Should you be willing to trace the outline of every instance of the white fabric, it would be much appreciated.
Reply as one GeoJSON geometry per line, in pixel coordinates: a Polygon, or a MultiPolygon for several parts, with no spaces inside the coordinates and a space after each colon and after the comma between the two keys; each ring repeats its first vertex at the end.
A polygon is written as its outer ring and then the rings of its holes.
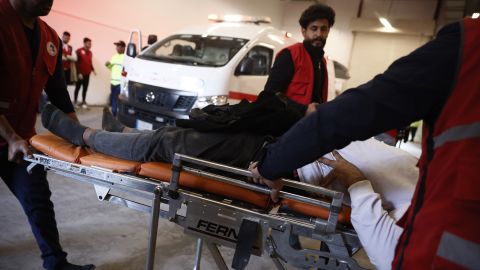
{"type": "MultiPolygon", "coordinates": [[[[66,60],[73,62],[76,62],[77,60],[77,56],[74,52],[73,54],[73,50],[72,48],[72,54],[70,55],[66,55],[64,54],[62,55],[65,61],[66,60]]],[[[65,43],[62,42],[63,45],[62,46],[64,50],[68,51],[69,47],[69,45],[65,43]]]]}
{"type": "MultiPolygon", "coordinates": [[[[394,254],[394,250],[403,229],[395,224],[403,215],[408,208],[418,177],[417,158],[402,150],[385,144],[373,139],[353,142],[344,148],[337,151],[341,156],[361,170],[368,180],[358,182],[352,185],[348,190],[350,197],[346,193],[345,200],[346,204],[350,204],[352,208],[351,221],[372,263],[380,270],[390,269],[394,254]]],[[[297,170],[301,181],[313,184],[321,185],[323,178],[330,172],[332,168],[318,162],[314,162],[297,170]]],[[[348,191],[338,183],[334,183],[329,188],[345,192],[348,191]]],[[[331,154],[326,154],[325,158],[334,159],[331,154]]]]}

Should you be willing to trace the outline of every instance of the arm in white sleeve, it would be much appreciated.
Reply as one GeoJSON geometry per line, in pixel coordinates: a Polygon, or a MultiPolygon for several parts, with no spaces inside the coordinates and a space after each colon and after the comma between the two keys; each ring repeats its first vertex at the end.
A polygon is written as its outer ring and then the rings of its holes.
{"type": "Polygon", "coordinates": [[[69,60],[71,62],[76,62],[77,60],[77,54],[75,53],[70,54],[72,55],[66,55],[67,60],[69,60]]]}
{"type": "Polygon", "coordinates": [[[395,247],[402,232],[402,228],[396,225],[397,220],[390,216],[389,213],[382,208],[382,201],[380,195],[374,192],[370,181],[365,180],[355,183],[349,187],[349,191],[351,199],[351,221],[365,250],[371,261],[379,270],[391,269],[391,263],[393,259],[395,247]]]}

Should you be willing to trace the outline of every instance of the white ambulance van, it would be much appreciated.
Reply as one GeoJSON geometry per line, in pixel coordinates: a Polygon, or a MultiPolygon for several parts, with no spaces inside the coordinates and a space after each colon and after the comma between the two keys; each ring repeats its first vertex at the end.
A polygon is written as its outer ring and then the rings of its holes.
{"type": "MultiPolygon", "coordinates": [[[[221,105],[228,103],[233,104],[244,98],[253,101],[265,85],[276,54],[283,48],[299,41],[290,38],[286,32],[278,30],[267,24],[268,18],[258,19],[249,17],[233,16],[221,18],[208,16],[217,22],[208,25],[188,28],[171,35],[141,51],[141,41],[135,42],[141,35],[140,30],[131,33],[124,64],[123,80],[119,103],[118,119],[127,126],[142,129],[154,129],[166,125],[174,125],[176,119],[186,119],[191,108],[201,108],[209,104],[221,105]]],[[[329,77],[329,82],[334,85],[334,74],[329,77]]],[[[328,69],[333,71],[333,64],[329,63],[328,69]]]]}

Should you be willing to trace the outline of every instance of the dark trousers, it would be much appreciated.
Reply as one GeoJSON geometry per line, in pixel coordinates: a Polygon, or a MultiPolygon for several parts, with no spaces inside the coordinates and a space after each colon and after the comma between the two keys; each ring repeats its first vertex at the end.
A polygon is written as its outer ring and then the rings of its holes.
{"type": "Polygon", "coordinates": [[[418,128],[416,127],[410,127],[411,139],[412,143],[413,142],[418,128]]]}
{"type": "Polygon", "coordinates": [[[67,254],[63,252],[59,242],[59,236],[56,223],[53,204],[50,199],[51,194],[43,167],[37,166],[32,170],[32,174],[28,174],[26,170],[27,163],[18,164],[7,161],[8,147],[0,147],[0,176],[5,183],[18,200],[26,214],[36,241],[41,251],[41,256],[43,260],[43,267],[47,269],[54,269],[58,265],[65,262],[67,254]]]}
{"type": "Polygon", "coordinates": [[[205,132],[200,132],[193,129],[170,126],[165,126],[153,131],[147,130],[138,131],[136,129],[129,133],[111,132],[100,130],[95,130],[90,136],[89,141],[89,145],[94,151],[119,158],[143,162],[155,161],[164,162],[172,162],[176,153],[188,155],[237,167],[246,168],[255,155],[266,141],[266,137],[247,133],[241,133],[233,134],[229,133],[205,132]]]}
{"type": "MultiPolygon", "coordinates": [[[[163,140],[158,138],[168,137],[168,132],[168,128],[161,128],[155,131],[147,130],[137,130],[135,129],[128,133],[114,132],[110,132],[101,130],[97,130],[92,133],[90,139],[91,144],[89,146],[97,152],[124,159],[135,161],[140,161],[144,162],[149,161],[148,157],[151,152],[155,150],[156,141],[161,141],[163,140]],[[163,136],[165,132],[167,135],[163,136]]],[[[173,153],[172,146],[166,148],[164,155],[156,161],[172,162],[173,153]]],[[[180,147],[184,144],[178,144],[180,147]]]]}
{"type": "Polygon", "coordinates": [[[117,115],[118,105],[118,98],[120,91],[120,84],[118,85],[111,85],[111,91],[110,100],[112,108],[112,113],[115,117],[117,115]]]}
{"type": "Polygon", "coordinates": [[[64,71],[65,81],[67,85],[71,85],[72,84],[71,79],[71,70],[69,69],[64,69],[64,71]]]}
{"type": "Polygon", "coordinates": [[[83,75],[83,79],[81,80],[79,79],[76,83],[74,94],[74,102],[77,103],[78,94],[81,86],[82,88],[82,100],[84,104],[86,101],[86,96],[88,88],[90,75],[83,75]]]}

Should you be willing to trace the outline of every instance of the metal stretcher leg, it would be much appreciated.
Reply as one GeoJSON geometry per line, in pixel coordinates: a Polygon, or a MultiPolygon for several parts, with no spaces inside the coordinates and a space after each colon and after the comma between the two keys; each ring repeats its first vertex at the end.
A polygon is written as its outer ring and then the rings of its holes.
{"type": "Polygon", "coordinates": [[[351,256],[348,251],[342,235],[336,233],[332,234],[327,234],[317,235],[317,239],[325,241],[328,246],[329,251],[324,251],[309,249],[295,250],[288,244],[292,230],[292,224],[283,224],[284,231],[273,229],[272,228],[270,240],[273,254],[289,264],[303,268],[318,268],[327,270],[363,270],[351,256]]]}
{"type": "Polygon", "coordinates": [[[278,258],[274,257],[271,257],[272,260],[275,266],[278,270],[286,270],[286,269],[283,265],[278,258]]]}
{"type": "MultiPolygon", "coordinates": [[[[205,244],[210,251],[215,262],[219,270],[227,270],[229,269],[216,245],[208,241],[205,241],[205,244]]],[[[193,270],[200,270],[200,266],[203,247],[204,241],[202,238],[198,238],[196,244],[195,260],[195,264],[193,270]]]]}
{"type": "Polygon", "coordinates": [[[154,198],[152,203],[151,214],[151,222],[149,236],[149,244],[147,253],[147,257],[146,270],[152,270],[153,268],[155,254],[156,246],[156,242],[158,227],[159,216],[160,210],[160,200],[162,192],[160,187],[157,187],[154,191],[154,198]]]}
{"type": "Polygon", "coordinates": [[[198,238],[196,244],[195,260],[195,264],[193,270],[200,270],[201,257],[202,253],[203,244],[203,240],[202,238],[198,238]]]}
{"type": "Polygon", "coordinates": [[[219,270],[228,270],[228,268],[223,258],[223,257],[218,249],[217,245],[207,241],[206,244],[212,255],[219,270]]]}

